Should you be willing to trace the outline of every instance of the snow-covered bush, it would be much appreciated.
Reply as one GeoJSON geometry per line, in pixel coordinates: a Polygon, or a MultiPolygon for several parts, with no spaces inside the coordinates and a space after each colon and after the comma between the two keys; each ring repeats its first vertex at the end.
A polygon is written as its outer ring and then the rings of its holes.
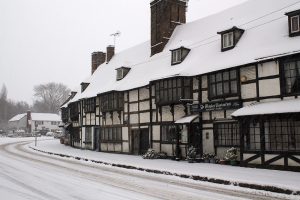
{"type": "Polygon", "coordinates": [[[229,149],[226,151],[226,154],[224,158],[225,160],[234,161],[232,160],[237,160],[238,156],[237,153],[237,149],[233,147],[229,149]]]}
{"type": "Polygon", "coordinates": [[[158,153],[154,151],[156,150],[152,149],[148,149],[146,153],[143,155],[141,156],[145,159],[163,159],[167,158],[167,154],[163,152],[160,152],[158,153]]]}
{"type": "Polygon", "coordinates": [[[196,157],[196,148],[192,146],[190,147],[189,148],[187,154],[187,160],[194,160],[196,157]]]}

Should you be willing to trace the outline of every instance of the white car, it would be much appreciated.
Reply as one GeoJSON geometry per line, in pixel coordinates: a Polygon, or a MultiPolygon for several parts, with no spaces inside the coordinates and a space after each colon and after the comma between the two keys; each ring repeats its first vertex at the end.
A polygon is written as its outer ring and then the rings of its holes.
{"type": "Polygon", "coordinates": [[[53,137],[55,134],[56,133],[51,132],[47,132],[46,135],[47,136],[53,137]]]}

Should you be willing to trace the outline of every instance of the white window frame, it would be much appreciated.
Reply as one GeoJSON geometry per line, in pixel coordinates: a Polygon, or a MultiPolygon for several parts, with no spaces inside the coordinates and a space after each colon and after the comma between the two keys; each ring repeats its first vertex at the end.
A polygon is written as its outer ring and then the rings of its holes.
{"type": "Polygon", "coordinates": [[[223,43],[222,45],[224,49],[226,48],[233,47],[234,45],[234,37],[233,32],[231,32],[223,34],[223,43]]]}
{"type": "Polygon", "coordinates": [[[174,64],[182,62],[182,54],[181,49],[177,49],[177,50],[172,51],[172,64],[174,64]]]}
{"type": "Polygon", "coordinates": [[[121,69],[117,69],[117,80],[119,80],[123,79],[123,76],[124,72],[122,68],[121,69]]]}
{"type": "Polygon", "coordinates": [[[300,20],[299,15],[295,15],[297,16],[292,16],[290,22],[291,29],[291,33],[296,33],[300,32],[300,20]],[[293,20],[296,19],[298,23],[298,26],[296,30],[294,29],[293,28],[293,20]]]}

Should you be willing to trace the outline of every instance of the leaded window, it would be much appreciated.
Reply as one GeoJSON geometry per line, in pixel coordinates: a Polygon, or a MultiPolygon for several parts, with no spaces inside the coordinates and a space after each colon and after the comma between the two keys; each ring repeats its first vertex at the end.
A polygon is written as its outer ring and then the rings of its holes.
{"type": "Polygon", "coordinates": [[[77,102],[73,102],[75,103],[71,103],[69,106],[70,110],[70,118],[73,120],[78,120],[79,118],[79,110],[78,106],[79,104],[77,102]]]}
{"type": "Polygon", "coordinates": [[[209,75],[209,96],[211,99],[216,98],[222,98],[234,96],[238,95],[238,77],[236,68],[231,70],[229,70],[212,74],[209,75]]]}
{"type": "Polygon", "coordinates": [[[123,92],[110,92],[112,93],[105,94],[100,96],[100,100],[101,110],[103,112],[112,111],[116,111],[123,110],[124,103],[124,99],[123,92]]]}
{"type": "Polygon", "coordinates": [[[88,98],[90,99],[85,99],[84,103],[85,107],[84,108],[86,113],[91,113],[96,111],[96,98],[88,98]]]}
{"type": "Polygon", "coordinates": [[[185,78],[179,77],[181,78],[166,79],[158,81],[155,83],[155,87],[156,103],[160,105],[165,105],[175,103],[179,103],[181,98],[182,99],[190,99],[192,98],[191,93],[192,95],[191,88],[192,84],[190,78],[185,78]]]}
{"type": "Polygon", "coordinates": [[[286,62],[285,62],[283,66],[284,68],[284,84],[283,86],[285,94],[296,94],[300,93],[300,59],[297,59],[297,60],[286,62]]]}
{"type": "Polygon", "coordinates": [[[240,144],[240,139],[239,126],[237,122],[224,122],[220,123],[215,123],[214,126],[215,144],[215,146],[221,146],[226,147],[239,146],[240,144]]]}
{"type": "Polygon", "coordinates": [[[85,143],[92,143],[92,127],[86,127],[85,130],[85,143]]]}
{"type": "Polygon", "coordinates": [[[176,137],[176,126],[174,125],[162,125],[161,128],[161,141],[167,143],[171,143],[175,141],[176,137]]]}
{"type": "Polygon", "coordinates": [[[247,128],[242,130],[247,132],[246,133],[244,139],[244,146],[245,150],[254,151],[260,151],[261,149],[261,145],[260,128],[260,123],[256,121],[252,121],[248,123],[247,128]]]}
{"type": "Polygon", "coordinates": [[[171,54],[172,58],[171,63],[173,65],[178,64],[184,61],[184,60],[188,54],[190,50],[191,49],[184,48],[186,47],[182,47],[177,49],[171,50],[172,53],[171,54]]]}
{"type": "Polygon", "coordinates": [[[122,140],[122,128],[120,127],[105,127],[107,128],[102,128],[101,131],[101,141],[104,142],[121,142],[122,140]]]}

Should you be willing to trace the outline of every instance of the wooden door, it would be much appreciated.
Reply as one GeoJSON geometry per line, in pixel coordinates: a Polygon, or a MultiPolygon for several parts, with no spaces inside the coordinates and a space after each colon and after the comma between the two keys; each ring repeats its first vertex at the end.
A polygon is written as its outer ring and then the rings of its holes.
{"type": "Polygon", "coordinates": [[[132,153],[135,155],[139,155],[140,147],[140,133],[139,129],[135,129],[137,130],[133,130],[131,131],[132,135],[131,133],[132,137],[132,153]]]}
{"type": "Polygon", "coordinates": [[[150,147],[149,142],[149,129],[147,128],[145,129],[140,129],[140,152],[138,153],[142,154],[146,153],[149,147],[150,147]]]}
{"type": "Polygon", "coordinates": [[[202,146],[202,131],[201,131],[199,123],[192,123],[191,125],[190,123],[189,136],[189,146],[194,146],[196,148],[197,152],[197,154],[202,154],[203,151],[202,146]]]}
{"type": "Polygon", "coordinates": [[[94,143],[95,145],[94,146],[96,151],[100,151],[100,128],[95,128],[94,131],[94,143]]]}

